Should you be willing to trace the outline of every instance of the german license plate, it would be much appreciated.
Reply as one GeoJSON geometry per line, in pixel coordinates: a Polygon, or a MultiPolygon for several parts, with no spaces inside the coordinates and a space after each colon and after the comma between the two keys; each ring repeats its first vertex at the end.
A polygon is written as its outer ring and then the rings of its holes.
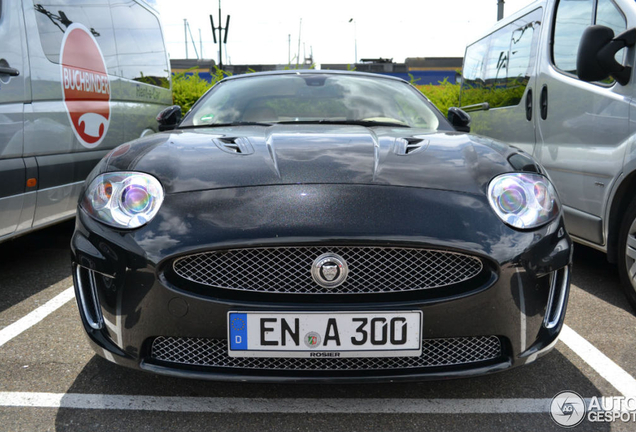
{"type": "Polygon", "coordinates": [[[228,323],[229,357],[314,357],[318,358],[357,357],[401,357],[422,355],[422,311],[417,311],[374,312],[228,312],[228,323]]]}

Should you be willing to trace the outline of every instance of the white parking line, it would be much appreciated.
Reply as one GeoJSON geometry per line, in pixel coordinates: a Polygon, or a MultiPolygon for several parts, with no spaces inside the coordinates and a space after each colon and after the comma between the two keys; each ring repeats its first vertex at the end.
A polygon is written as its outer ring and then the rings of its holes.
{"type": "Polygon", "coordinates": [[[74,288],[71,286],[43,305],[37,308],[24,317],[0,330],[0,346],[2,346],[6,343],[42,320],[47,316],[74,298],[74,288]]]}
{"type": "Polygon", "coordinates": [[[335,399],[321,398],[236,398],[143,396],[83,394],[0,392],[0,407],[11,407],[70,408],[81,409],[158,411],[212,413],[287,413],[298,414],[335,413],[358,414],[490,414],[525,413],[548,413],[551,399],[436,399],[342,398],[335,399]]]}
{"type": "Polygon", "coordinates": [[[636,397],[636,380],[624,370],[585,339],[568,326],[564,325],[560,334],[560,339],[573,351],[579,356],[601,376],[605,379],[625,397],[636,397]]]}

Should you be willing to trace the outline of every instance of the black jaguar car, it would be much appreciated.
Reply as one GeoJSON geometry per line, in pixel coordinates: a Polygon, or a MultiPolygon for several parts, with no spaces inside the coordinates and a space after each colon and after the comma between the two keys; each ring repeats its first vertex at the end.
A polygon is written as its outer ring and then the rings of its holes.
{"type": "Polygon", "coordinates": [[[564,226],[559,197],[542,167],[519,149],[468,133],[469,117],[463,111],[451,108],[448,120],[415,88],[403,80],[370,74],[308,70],[250,74],[223,79],[204,95],[182,119],[178,108],[167,109],[158,119],[166,131],[122,145],[106,156],[88,177],[80,199],[72,249],[75,289],[82,322],[94,351],[117,364],[168,375],[219,380],[312,381],[408,380],[459,377],[496,372],[531,362],[552,349],[562,326],[567,302],[572,245],[564,226]]]}

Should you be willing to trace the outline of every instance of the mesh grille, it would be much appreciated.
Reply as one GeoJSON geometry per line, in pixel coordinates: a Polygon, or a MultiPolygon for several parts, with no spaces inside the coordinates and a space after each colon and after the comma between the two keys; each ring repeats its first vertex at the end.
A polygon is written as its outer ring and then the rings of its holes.
{"type": "Polygon", "coordinates": [[[153,359],[169,362],[189,365],[249,369],[284,370],[374,370],[414,368],[459,365],[494,359],[500,357],[502,352],[499,338],[495,336],[470,337],[423,340],[423,348],[422,355],[418,357],[382,357],[360,358],[263,358],[249,357],[243,358],[229,357],[226,339],[158,337],[153,342],[151,353],[153,359]]]}
{"type": "Polygon", "coordinates": [[[295,294],[315,293],[320,294],[348,294],[401,292],[442,287],[468,280],[479,274],[482,269],[482,262],[477,258],[453,252],[411,248],[369,247],[346,246],[342,247],[291,247],[244,249],[208,252],[184,257],[174,261],[173,268],[177,275],[188,280],[213,287],[247,291],[295,294]],[[333,288],[324,288],[315,283],[311,275],[312,262],[319,256],[329,252],[339,254],[348,263],[349,273],[343,285],[333,288]]]}

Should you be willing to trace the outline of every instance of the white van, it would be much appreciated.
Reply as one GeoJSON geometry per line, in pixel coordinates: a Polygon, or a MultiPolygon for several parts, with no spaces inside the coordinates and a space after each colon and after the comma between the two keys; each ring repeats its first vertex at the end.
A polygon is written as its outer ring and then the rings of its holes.
{"type": "Polygon", "coordinates": [[[557,188],[564,205],[567,229],[576,241],[607,253],[609,261],[617,263],[626,292],[632,305],[636,308],[636,114],[635,110],[636,80],[633,67],[635,50],[636,32],[626,30],[636,28],[636,3],[632,0],[548,0],[536,2],[497,24],[495,28],[467,47],[464,62],[460,105],[472,115],[472,131],[510,143],[535,156],[547,170],[557,188]]]}
{"type": "Polygon", "coordinates": [[[130,0],[0,0],[0,241],[74,216],[80,187],[95,164],[115,146],[157,130],[156,115],[171,103],[170,68],[157,12],[143,2],[130,0]]]}

